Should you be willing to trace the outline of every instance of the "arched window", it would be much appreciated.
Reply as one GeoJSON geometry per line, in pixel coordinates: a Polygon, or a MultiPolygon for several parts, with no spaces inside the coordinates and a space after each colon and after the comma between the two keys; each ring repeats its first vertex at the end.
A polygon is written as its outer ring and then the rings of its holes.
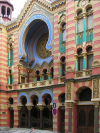
{"type": "Polygon", "coordinates": [[[82,71],[83,69],[83,58],[82,53],[82,49],[79,49],[77,53],[78,55],[78,71],[82,71]]]}
{"type": "Polygon", "coordinates": [[[93,16],[92,7],[90,7],[86,10],[87,14],[87,30],[90,29],[92,29],[94,26],[93,16]]]}
{"type": "Polygon", "coordinates": [[[93,61],[93,55],[92,50],[92,46],[89,46],[87,49],[87,69],[91,69],[93,61]]]}
{"type": "Polygon", "coordinates": [[[2,7],[2,15],[4,18],[5,14],[5,8],[7,7],[3,6],[2,7]]]}
{"type": "Polygon", "coordinates": [[[37,69],[36,73],[37,81],[40,81],[39,71],[37,69]]]}
{"type": "Polygon", "coordinates": [[[47,69],[44,69],[43,72],[44,76],[44,80],[47,80],[48,78],[47,73],[47,69]]]}
{"type": "Polygon", "coordinates": [[[65,61],[65,57],[62,57],[61,59],[62,67],[61,65],[62,69],[61,67],[62,71],[63,72],[61,72],[63,77],[64,75],[65,77],[65,65],[66,67],[65,61]]]}
{"type": "Polygon", "coordinates": [[[7,11],[7,17],[11,16],[10,15],[10,8],[8,6],[7,11]]]}
{"type": "Polygon", "coordinates": [[[51,71],[51,77],[52,79],[54,75],[53,74],[54,70],[52,66],[51,71]]]}
{"type": "Polygon", "coordinates": [[[84,28],[83,24],[84,26],[83,20],[82,11],[79,11],[77,14],[78,21],[77,22],[78,27],[77,28],[78,33],[81,32],[83,32],[84,28]]]}
{"type": "Polygon", "coordinates": [[[62,26],[62,42],[66,42],[66,23],[63,23],[62,26]]]}

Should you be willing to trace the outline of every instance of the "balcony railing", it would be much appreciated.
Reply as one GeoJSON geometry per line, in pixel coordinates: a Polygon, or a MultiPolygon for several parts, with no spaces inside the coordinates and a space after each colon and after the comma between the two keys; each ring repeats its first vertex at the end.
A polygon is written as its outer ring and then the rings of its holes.
{"type": "Polygon", "coordinates": [[[90,76],[92,75],[92,70],[91,69],[87,70],[79,71],[75,72],[75,78],[78,78],[90,76]]]}

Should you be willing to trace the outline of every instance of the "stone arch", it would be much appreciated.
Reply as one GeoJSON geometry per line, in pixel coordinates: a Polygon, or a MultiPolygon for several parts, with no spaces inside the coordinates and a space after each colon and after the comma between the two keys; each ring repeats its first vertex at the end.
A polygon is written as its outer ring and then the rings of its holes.
{"type": "Polygon", "coordinates": [[[32,91],[29,95],[30,104],[32,104],[32,99],[35,95],[36,96],[38,97],[38,102],[39,104],[39,93],[36,91],[32,91]]]}
{"type": "Polygon", "coordinates": [[[42,92],[40,98],[39,99],[39,103],[44,104],[42,97],[43,99],[43,95],[48,94],[51,96],[51,103],[53,103],[53,95],[51,91],[50,90],[46,90],[42,92]]]}
{"type": "Polygon", "coordinates": [[[26,105],[27,104],[30,104],[29,99],[29,98],[25,92],[23,92],[19,94],[18,99],[18,106],[21,102],[21,97],[24,96],[26,97],[27,101],[26,105]]]}
{"type": "Polygon", "coordinates": [[[85,13],[86,11],[89,7],[92,7],[93,10],[93,5],[90,3],[89,3],[85,6],[84,11],[85,13]]]}
{"type": "Polygon", "coordinates": [[[78,10],[75,11],[75,16],[77,16],[77,13],[80,11],[82,11],[83,14],[83,8],[80,7],[76,9],[78,10]]]}

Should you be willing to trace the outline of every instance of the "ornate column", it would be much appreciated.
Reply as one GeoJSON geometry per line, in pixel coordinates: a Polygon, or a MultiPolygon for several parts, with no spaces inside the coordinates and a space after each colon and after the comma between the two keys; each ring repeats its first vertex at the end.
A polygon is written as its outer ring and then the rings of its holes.
{"type": "Polygon", "coordinates": [[[40,110],[40,129],[43,129],[43,108],[45,108],[41,105],[38,106],[40,110]]]}
{"type": "Polygon", "coordinates": [[[45,80],[43,78],[43,74],[40,74],[40,81],[41,81],[45,80]]]}
{"type": "Polygon", "coordinates": [[[69,102],[70,103],[67,103],[69,109],[68,112],[68,133],[72,133],[72,113],[73,103],[69,102]]]}
{"type": "Polygon", "coordinates": [[[27,81],[29,84],[29,78],[30,68],[29,67],[25,68],[27,69],[27,81]]]}
{"type": "Polygon", "coordinates": [[[20,64],[16,65],[18,66],[19,74],[18,84],[20,84],[20,68],[23,66],[20,64]]]}
{"type": "Polygon", "coordinates": [[[21,111],[22,107],[21,106],[17,106],[18,110],[18,127],[21,127],[21,111]]]}
{"type": "Polygon", "coordinates": [[[32,127],[31,126],[31,111],[32,107],[31,106],[27,106],[28,112],[28,128],[32,127]]]}
{"type": "Polygon", "coordinates": [[[99,101],[95,101],[97,102],[94,102],[95,108],[94,116],[94,120],[95,124],[93,125],[95,125],[94,130],[95,133],[98,133],[99,131],[99,101]]]}
{"type": "Polygon", "coordinates": [[[61,33],[62,29],[60,28],[58,29],[59,33],[59,52],[61,52],[61,33]]]}
{"type": "Polygon", "coordinates": [[[61,76],[61,62],[58,63],[59,69],[59,76],[61,76]]]}
{"type": "Polygon", "coordinates": [[[49,81],[51,78],[51,74],[49,73],[47,73],[48,79],[49,81]]]}
{"type": "Polygon", "coordinates": [[[83,69],[86,69],[86,53],[83,53],[84,61],[83,69]]]}
{"type": "Polygon", "coordinates": [[[77,55],[73,56],[76,58],[74,58],[75,60],[75,71],[77,71],[77,55]]]}

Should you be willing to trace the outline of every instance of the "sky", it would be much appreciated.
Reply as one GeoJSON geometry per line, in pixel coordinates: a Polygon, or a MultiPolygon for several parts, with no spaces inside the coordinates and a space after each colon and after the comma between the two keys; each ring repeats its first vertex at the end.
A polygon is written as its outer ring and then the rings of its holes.
{"type": "Polygon", "coordinates": [[[12,18],[18,18],[16,17],[20,14],[21,10],[21,8],[22,10],[26,1],[27,3],[27,0],[10,0],[14,7],[14,11],[12,13],[12,18]]]}

